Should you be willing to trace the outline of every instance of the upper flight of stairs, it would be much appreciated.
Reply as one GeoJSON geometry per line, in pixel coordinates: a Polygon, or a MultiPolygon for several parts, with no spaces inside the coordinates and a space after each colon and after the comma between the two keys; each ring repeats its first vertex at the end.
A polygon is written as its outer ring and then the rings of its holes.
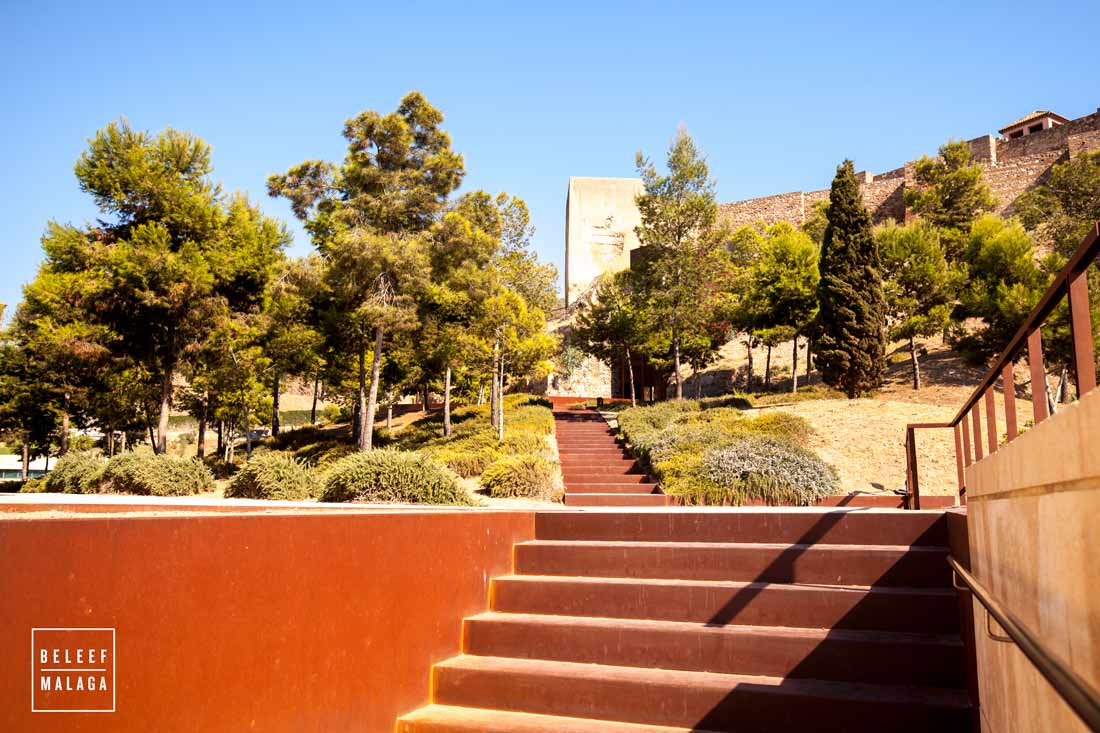
{"type": "Polygon", "coordinates": [[[565,504],[572,506],[668,506],[672,498],[662,493],[655,482],[651,481],[634,459],[621,447],[604,419],[597,413],[557,408],[554,412],[556,437],[565,487],[565,504]]]}
{"type": "Polygon", "coordinates": [[[398,733],[668,733],[694,731],[741,733],[898,731],[969,731],[971,710],[965,693],[956,601],[945,560],[946,524],[942,513],[877,510],[671,510],[666,511],[548,512],[536,514],[536,539],[516,545],[514,574],[492,580],[489,611],[464,620],[463,655],[434,666],[432,704],[400,719],[398,733]]]}

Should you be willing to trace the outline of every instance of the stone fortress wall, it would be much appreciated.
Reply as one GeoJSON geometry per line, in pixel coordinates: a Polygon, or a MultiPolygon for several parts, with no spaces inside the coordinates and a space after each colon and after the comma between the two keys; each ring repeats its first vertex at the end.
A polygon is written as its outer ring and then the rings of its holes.
{"type": "MultiPolygon", "coordinates": [[[[998,203],[997,214],[1012,216],[1018,196],[1044,182],[1054,164],[1068,159],[1082,152],[1100,149],[1100,111],[1066,123],[1011,140],[987,135],[967,141],[975,161],[982,164],[986,181],[998,203]]],[[[721,217],[734,228],[758,223],[773,224],[779,221],[801,224],[812,214],[814,202],[828,199],[829,190],[799,191],[728,203],[720,205],[721,217]]],[[[877,224],[888,219],[905,219],[904,190],[914,184],[914,160],[899,168],[876,175],[866,172],[859,173],[864,202],[877,224]]]]}
{"type": "MultiPolygon", "coordinates": [[[[586,299],[599,275],[630,267],[630,251],[640,245],[634,230],[641,220],[633,198],[643,190],[639,178],[570,178],[568,189],[565,264],[566,308],[552,330],[567,335],[575,305],[586,299]]],[[[974,160],[983,166],[984,176],[997,202],[996,214],[1012,216],[1019,196],[1048,179],[1052,166],[1085,152],[1100,150],[1100,109],[1095,113],[1059,124],[1016,137],[981,136],[967,141],[974,160]]],[[[720,217],[733,228],[786,221],[799,226],[812,215],[815,203],[828,200],[829,189],[810,191],[797,191],[720,204],[720,217]]],[[[891,218],[903,222],[908,213],[904,204],[905,189],[915,184],[915,160],[880,174],[858,173],[864,201],[876,224],[891,218]]],[[[605,370],[592,363],[568,380],[552,374],[544,387],[549,394],[607,396],[613,391],[605,370]]]]}

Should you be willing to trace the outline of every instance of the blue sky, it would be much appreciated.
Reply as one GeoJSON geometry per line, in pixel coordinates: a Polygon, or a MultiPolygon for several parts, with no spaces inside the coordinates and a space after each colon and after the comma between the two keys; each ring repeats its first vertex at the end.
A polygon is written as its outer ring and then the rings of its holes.
{"type": "Polygon", "coordinates": [[[539,255],[561,266],[564,247],[564,207],[568,176],[633,176],[635,150],[659,157],[679,124],[685,124],[708,156],[721,201],[826,187],[839,160],[850,156],[860,170],[887,171],[947,140],[982,135],[1037,107],[1075,118],[1100,107],[1100,65],[1092,59],[1100,2],[962,3],[598,3],[486,4],[269,2],[254,5],[123,3],[2,3],[0,23],[0,245],[4,266],[0,295],[11,311],[41,260],[40,237],[49,219],[83,224],[98,213],[72,177],[72,165],[96,129],[123,115],[140,129],[187,128],[212,143],[216,176],[228,190],[246,190],[269,213],[289,221],[296,236],[291,254],[306,254],[311,246],[284,202],[266,197],[264,179],[307,158],[342,159],[341,123],[363,109],[392,110],[403,93],[418,88],[447,115],[446,126],[468,166],[464,189],[506,190],[525,199],[531,208],[539,255]]]}

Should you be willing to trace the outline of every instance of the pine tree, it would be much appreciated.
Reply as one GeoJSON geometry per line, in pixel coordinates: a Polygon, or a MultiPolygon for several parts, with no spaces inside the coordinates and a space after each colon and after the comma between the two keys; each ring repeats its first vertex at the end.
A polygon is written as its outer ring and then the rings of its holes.
{"type": "Polygon", "coordinates": [[[826,384],[842,390],[852,399],[881,385],[885,364],[885,303],[879,256],[872,234],[871,219],[863,204],[852,162],[847,160],[839,166],[831,187],[828,220],[819,264],[821,277],[818,287],[820,332],[816,346],[817,362],[826,384]]]}

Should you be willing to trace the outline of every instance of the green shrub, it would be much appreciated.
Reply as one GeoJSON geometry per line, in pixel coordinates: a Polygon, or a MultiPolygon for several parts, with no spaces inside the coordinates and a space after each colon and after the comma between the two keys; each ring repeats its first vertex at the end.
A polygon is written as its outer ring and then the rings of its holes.
{"type": "Polygon", "coordinates": [[[42,478],[45,491],[81,494],[94,493],[98,490],[107,462],[98,451],[85,450],[87,451],[70,451],[58,459],[53,469],[42,478]]]}
{"type": "Polygon", "coordinates": [[[463,478],[470,478],[478,476],[491,464],[499,458],[501,454],[492,448],[486,447],[471,451],[467,451],[443,449],[429,454],[433,458],[446,466],[463,478]]]}
{"type": "Polygon", "coordinates": [[[815,500],[837,493],[838,483],[834,470],[812,452],[793,446],[788,442],[760,436],[743,436],[727,447],[709,451],[702,457],[702,477],[716,485],[728,490],[741,501],[756,500],[769,504],[811,505],[815,500]]]}
{"type": "Polygon", "coordinates": [[[476,503],[461,484],[458,476],[438,461],[419,453],[389,449],[379,449],[366,452],[358,452],[341,459],[332,466],[325,479],[322,501],[331,502],[353,501],[470,505],[476,503]]]}
{"type": "Polygon", "coordinates": [[[293,452],[293,456],[320,471],[326,470],[333,464],[344,457],[357,452],[356,446],[339,439],[329,439],[302,446],[293,452]]]}
{"type": "Polygon", "coordinates": [[[650,450],[661,434],[674,420],[685,413],[699,410],[699,403],[689,400],[673,400],[642,407],[633,408],[621,411],[618,415],[619,430],[641,458],[647,458],[650,450]]]}
{"type": "Polygon", "coordinates": [[[303,462],[283,452],[269,452],[254,457],[241,468],[229,483],[225,495],[229,497],[286,500],[303,500],[311,498],[318,493],[319,485],[311,469],[303,462]]]}
{"type": "Polygon", "coordinates": [[[558,493],[556,489],[558,472],[555,465],[545,458],[535,455],[504,456],[483,470],[479,483],[488,490],[493,498],[506,498],[519,497],[541,499],[550,499],[558,493]]]}
{"type": "Polygon", "coordinates": [[[45,487],[41,478],[29,478],[22,486],[19,490],[20,493],[42,493],[46,491],[45,487]]]}
{"type": "Polygon", "coordinates": [[[213,475],[207,466],[196,459],[186,459],[135,451],[117,455],[109,460],[103,475],[104,487],[111,492],[158,496],[182,496],[195,494],[212,489],[214,485],[213,475]]]}
{"type": "Polygon", "coordinates": [[[622,411],[619,416],[620,428],[636,456],[643,460],[666,493],[679,496],[686,504],[737,505],[751,500],[769,503],[806,504],[836,491],[836,478],[831,469],[805,447],[812,432],[810,424],[802,417],[780,412],[766,412],[754,417],[746,417],[739,407],[746,403],[742,396],[696,401],[669,402],[622,411]],[[733,452],[757,461],[733,478],[715,467],[718,454],[731,466],[733,452]],[[780,472],[777,467],[789,464],[791,476],[780,472]],[[804,485],[792,479],[792,475],[808,479],[804,485]]]}

